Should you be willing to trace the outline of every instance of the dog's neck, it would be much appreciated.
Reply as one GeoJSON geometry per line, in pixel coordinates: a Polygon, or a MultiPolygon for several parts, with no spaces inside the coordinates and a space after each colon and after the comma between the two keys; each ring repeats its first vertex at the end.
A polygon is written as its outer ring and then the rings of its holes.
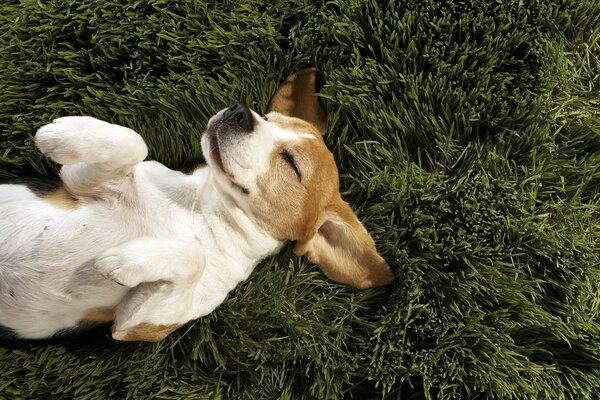
{"type": "Polygon", "coordinates": [[[222,187],[223,182],[217,180],[216,173],[207,166],[201,166],[188,175],[180,174],[174,179],[160,179],[161,189],[175,203],[189,212],[191,228],[194,232],[197,240],[201,241],[209,257],[207,264],[227,264],[233,268],[243,270],[245,278],[260,261],[278,252],[285,243],[275,239],[255,223],[249,214],[250,210],[246,210],[222,187]]]}

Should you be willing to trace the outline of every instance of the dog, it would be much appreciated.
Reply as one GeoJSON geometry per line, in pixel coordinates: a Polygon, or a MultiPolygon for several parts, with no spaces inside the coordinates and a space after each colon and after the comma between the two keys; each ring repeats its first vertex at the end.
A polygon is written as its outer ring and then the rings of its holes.
{"type": "Polygon", "coordinates": [[[212,312],[240,282],[246,280],[259,261],[279,252],[288,241],[295,241],[294,253],[305,256],[332,280],[361,288],[389,285],[395,278],[390,268],[377,251],[373,240],[340,194],[338,173],[333,156],[322,139],[327,119],[315,96],[316,74],[313,68],[293,74],[278,87],[264,117],[238,103],[217,113],[210,120],[200,142],[206,163],[188,174],[172,170],[155,161],[144,161],[148,152],[143,138],[131,129],[85,116],[62,117],[39,129],[34,140],[43,154],[61,165],[59,183],[25,181],[0,184],[0,325],[6,334],[22,340],[60,337],[101,324],[112,324],[112,338],[121,341],[159,341],[184,324],[212,312]]]}

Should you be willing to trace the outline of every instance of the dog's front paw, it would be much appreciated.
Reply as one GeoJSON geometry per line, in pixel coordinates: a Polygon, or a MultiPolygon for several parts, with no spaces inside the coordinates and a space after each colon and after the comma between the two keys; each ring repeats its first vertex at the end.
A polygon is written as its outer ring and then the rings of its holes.
{"type": "Polygon", "coordinates": [[[123,254],[117,249],[113,250],[109,250],[102,255],[96,260],[95,265],[96,270],[107,279],[126,287],[135,287],[144,281],[143,272],[138,264],[130,259],[127,255],[123,254]]]}
{"type": "Polygon", "coordinates": [[[56,162],[64,165],[68,165],[83,162],[90,163],[107,161],[111,155],[108,146],[111,142],[111,137],[120,130],[129,131],[129,129],[87,116],[74,116],[55,119],[52,123],[42,127],[37,131],[35,139],[37,146],[41,152],[56,162]]]}

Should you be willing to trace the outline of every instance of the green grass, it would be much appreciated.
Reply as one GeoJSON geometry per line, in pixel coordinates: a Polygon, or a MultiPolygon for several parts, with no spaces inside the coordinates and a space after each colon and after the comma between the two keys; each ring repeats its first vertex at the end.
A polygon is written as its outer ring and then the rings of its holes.
{"type": "Polygon", "coordinates": [[[373,235],[382,254],[394,268],[397,280],[392,288],[358,291],[327,281],[316,268],[287,251],[261,265],[216,312],[190,325],[156,345],[111,342],[107,329],[98,329],[75,339],[50,343],[4,343],[0,348],[0,398],[17,399],[191,398],[294,399],[304,398],[477,399],[577,399],[600,398],[600,4],[595,0],[437,1],[281,1],[261,0],[213,2],[190,1],[24,1],[4,0],[0,12],[0,178],[55,172],[57,168],[39,155],[31,139],[36,129],[56,116],[86,114],[130,126],[145,136],[153,157],[171,167],[187,167],[202,161],[199,138],[210,115],[238,99],[262,111],[281,79],[300,68],[316,65],[323,81],[320,95],[329,113],[330,132],[326,139],[340,166],[342,190],[373,235]]]}

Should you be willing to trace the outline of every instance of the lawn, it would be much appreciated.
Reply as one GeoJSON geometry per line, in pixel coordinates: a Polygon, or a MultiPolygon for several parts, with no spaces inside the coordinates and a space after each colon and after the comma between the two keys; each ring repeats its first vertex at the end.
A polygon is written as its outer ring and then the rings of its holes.
{"type": "Polygon", "coordinates": [[[294,256],[290,248],[262,264],[213,314],[190,324],[158,344],[112,342],[107,328],[98,328],[77,338],[51,342],[5,342],[0,345],[0,399],[190,399],[213,398],[266,399],[381,399],[580,399],[600,397],[600,2],[592,0],[424,0],[238,1],[4,0],[0,6],[0,178],[55,174],[58,168],[38,153],[31,139],[37,128],[61,115],[90,115],[136,129],[149,143],[151,157],[173,168],[188,168],[203,161],[199,139],[210,115],[239,100],[262,112],[279,82],[296,70],[315,65],[320,77],[319,96],[329,115],[327,142],[340,166],[342,193],[359,215],[397,276],[393,287],[360,291],[328,281],[313,264],[294,256]]]}

